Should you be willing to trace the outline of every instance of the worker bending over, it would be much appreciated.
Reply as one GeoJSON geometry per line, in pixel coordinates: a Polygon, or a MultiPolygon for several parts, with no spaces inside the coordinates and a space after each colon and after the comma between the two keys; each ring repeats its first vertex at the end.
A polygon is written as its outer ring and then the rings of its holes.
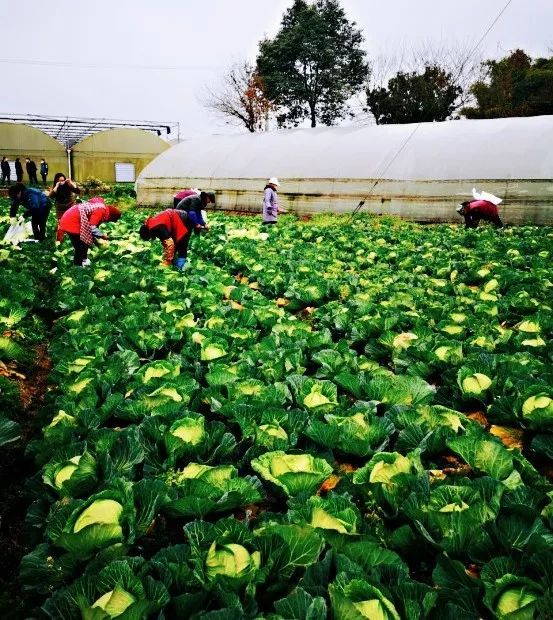
{"type": "Polygon", "coordinates": [[[71,207],[61,215],[58,231],[68,234],[74,248],[74,266],[87,266],[91,264],[88,258],[88,250],[96,243],[101,244],[100,240],[108,240],[107,236],[100,231],[99,227],[102,223],[118,221],[121,216],[121,210],[106,204],[102,198],[96,197],[86,202],[71,207]]]}
{"type": "Polygon", "coordinates": [[[180,272],[186,263],[187,256],[188,244],[192,227],[189,221],[189,215],[185,210],[167,209],[158,214],[148,218],[141,227],[139,231],[140,237],[144,240],[159,239],[163,247],[163,258],[162,265],[167,267],[174,264],[180,272]]]}
{"type": "Polygon", "coordinates": [[[198,195],[202,192],[198,189],[190,188],[181,190],[174,194],[173,199],[173,208],[176,208],[179,203],[185,198],[195,195],[198,195]]]}
{"type": "Polygon", "coordinates": [[[200,232],[203,229],[207,229],[207,216],[206,209],[215,207],[215,194],[211,192],[203,192],[203,191],[198,194],[193,194],[189,195],[183,199],[177,204],[176,209],[186,211],[190,216],[189,221],[196,232],[200,232]]]}
{"type": "Polygon", "coordinates": [[[39,190],[35,188],[28,188],[22,183],[19,182],[9,188],[8,193],[11,200],[10,215],[10,224],[15,224],[18,207],[21,205],[25,207],[24,217],[31,217],[31,221],[34,238],[38,241],[44,241],[46,234],[46,226],[48,217],[51,207],[51,202],[47,196],[39,190]]]}
{"type": "Polygon", "coordinates": [[[481,220],[492,222],[497,227],[504,227],[499,215],[497,206],[502,203],[502,199],[486,191],[478,191],[474,187],[472,191],[473,196],[473,200],[464,202],[457,207],[457,212],[464,217],[466,228],[476,228],[481,220]]]}
{"type": "Polygon", "coordinates": [[[503,224],[499,216],[498,209],[496,205],[491,202],[484,200],[465,201],[457,208],[457,212],[463,216],[465,220],[465,224],[466,228],[476,228],[481,220],[492,222],[496,227],[503,227],[503,224]]]}

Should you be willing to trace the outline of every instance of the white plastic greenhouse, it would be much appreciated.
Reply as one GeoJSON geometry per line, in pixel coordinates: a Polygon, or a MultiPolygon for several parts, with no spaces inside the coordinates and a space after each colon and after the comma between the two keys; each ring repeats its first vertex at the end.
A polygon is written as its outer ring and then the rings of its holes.
{"type": "Polygon", "coordinates": [[[137,181],[138,203],[144,205],[170,204],[173,192],[184,187],[198,187],[216,192],[218,207],[231,210],[260,212],[262,192],[266,178],[277,175],[281,183],[279,194],[281,207],[300,213],[332,212],[339,213],[352,211],[361,199],[366,199],[364,210],[372,213],[393,214],[417,221],[459,221],[454,207],[463,199],[468,199],[474,186],[504,198],[499,212],[506,222],[553,223],[553,115],[541,117],[443,122],[414,125],[398,125],[284,130],[258,134],[218,135],[184,141],[156,157],[141,173],[137,181]]]}

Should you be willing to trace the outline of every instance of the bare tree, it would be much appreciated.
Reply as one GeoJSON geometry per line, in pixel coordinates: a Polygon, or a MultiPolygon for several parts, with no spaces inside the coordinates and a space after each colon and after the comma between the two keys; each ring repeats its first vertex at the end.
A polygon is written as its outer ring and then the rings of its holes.
{"type": "Polygon", "coordinates": [[[465,105],[473,97],[469,90],[473,83],[483,76],[483,57],[481,52],[470,48],[470,45],[459,42],[449,42],[433,43],[427,42],[418,50],[419,68],[423,68],[422,65],[426,66],[437,65],[454,76],[455,81],[461,92],[456,103],[457,109],[465,105]]]}
{"type": "Polygon", "coordinates": [[[218,116],[225,118],[227,122],[245,126],[250,132],[263,131],[266,127],[269,114],[271,110],[271,104],[266,96],[263,81],[257,72],[254,66],[247,62],[233,64],[224,77],[219,88],[215,90],[206,87],[206,95],[203,101],[204,106],[216,112],[218,116]]]}

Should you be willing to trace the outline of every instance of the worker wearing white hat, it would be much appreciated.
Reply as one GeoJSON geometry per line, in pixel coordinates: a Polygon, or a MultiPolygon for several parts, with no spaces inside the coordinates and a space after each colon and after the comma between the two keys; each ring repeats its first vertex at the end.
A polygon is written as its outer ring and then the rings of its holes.
{"type": "Polygon", "coordinates": [[[277,216],[281,211],[278,206],[277,188],[280,184],[277,178],[271,177],[267,182],[264,189],[263,208],[263,225],[273,225],[277,223],[277,216]]]}
{"type": "Polygon", "coordinates": [[[477,228],[480,220],[489,221],[499,228],[503,228],[503,223],[500,219],[497,206],[502,202],[502,199],[490,193],[483,191],[479,192],[473,187],[473,196],[474,200],[461,203],[456,209],[458,213],[464,217],[466,228],[477,228]]]}

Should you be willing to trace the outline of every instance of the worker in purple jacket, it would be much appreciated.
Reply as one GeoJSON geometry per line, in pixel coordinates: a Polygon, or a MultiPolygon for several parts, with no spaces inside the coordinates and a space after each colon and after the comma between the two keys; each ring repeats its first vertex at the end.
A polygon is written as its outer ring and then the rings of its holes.
{"type": "Polygon", "coordinates": [[[279,213],[284,212],[278,207],[277,188],[279,184],[278,178],[272,177],[267,182],[264,189],[263,208],[263,225],[273,225],[277,223],[277,217],[279,213]]]}

